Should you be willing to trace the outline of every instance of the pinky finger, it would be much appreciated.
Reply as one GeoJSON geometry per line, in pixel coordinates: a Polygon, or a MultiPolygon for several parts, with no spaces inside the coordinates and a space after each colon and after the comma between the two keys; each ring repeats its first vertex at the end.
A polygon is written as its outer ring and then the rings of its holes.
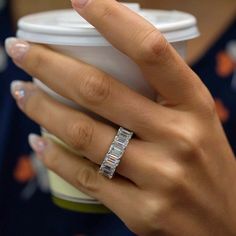
{"type": "Polygon", "coordinates": [[[135,207],[134,199],[137,198],[139,190],[138,187],[128,180],[120,176],[116,176],[112,181],[98,173],[99,167],[95,164],[88,160],[80,157],[68,151],[59,145],[48,139],[32,134],[29,137],[29,142],[32,148],[37,154],[40,159],[44,164],[48,168],[84,193],[100,201],[101,202],[125,222],[128,219],[132,218],[131,213],[135,207]]]}

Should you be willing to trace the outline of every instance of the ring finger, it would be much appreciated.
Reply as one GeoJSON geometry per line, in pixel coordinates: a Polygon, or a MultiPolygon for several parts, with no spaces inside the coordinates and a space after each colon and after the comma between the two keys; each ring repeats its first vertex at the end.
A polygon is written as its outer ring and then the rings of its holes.
{"type": "MultiPolygon", "coordinates": [[[[56,101],[50,97],[31,83],[26,83],[18,81],[12,84],[12,93],[20,108],[32,119],[67,144],[82,155],[86,157],[96,164],[100,165],[116,134],[116,129],[110,126],[95,120],[86,115],[56,101]]],[[[135,182],[136,170],[144,167],[141,158],[136,153],[135,146],[139,146],[140,140],[132,139],[127,149],[117,170],[118,173],[125,177],[126,177],[135,182]]]]}

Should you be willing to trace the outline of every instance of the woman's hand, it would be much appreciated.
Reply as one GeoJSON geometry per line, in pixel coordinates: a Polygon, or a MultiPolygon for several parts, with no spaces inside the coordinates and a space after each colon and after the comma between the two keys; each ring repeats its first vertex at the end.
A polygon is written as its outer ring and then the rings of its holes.
{"type": "Polygon", "coordinates": [[[21,110],[42,126],[89,159],[82,159],[47,139],[31,136],[31,144],[47,167],[84,192],[98,199],[119,216],[132,231],[139,235],[204,236],[215,235],[236,235],[236,183],[236,168],[234,156],[227,141],[216,113],[213,100],[208,91],[194,72],[188,67],[158,30],[137,15],[113,0],[91,0],[81,5],[75,0],[72,5],[82,16],[92,24],[117,48],[134,60],[139,66],[145,78],[159,95],[156,103],[138,94],[103,72],[84,63],[59,54],[37,45],[31,45],[20,40],[10,39],[6,44],[8,53],[17,65],[61,95],[68,98],[118,125],[133,131],[137,135],[131,141],[117,170],[118,174],[112,181],[98,174],[99,167],[116,133],[116,128],[95,120],[87,115],[59,103],[30,83],[16,82],[12,83],[12,92],[21,110]]]}

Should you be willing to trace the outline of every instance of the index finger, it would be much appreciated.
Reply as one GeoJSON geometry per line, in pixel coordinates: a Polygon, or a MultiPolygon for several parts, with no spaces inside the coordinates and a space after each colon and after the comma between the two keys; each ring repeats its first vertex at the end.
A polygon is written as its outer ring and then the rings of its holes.
{"type": "Polygon", "coordinates": [[[85,4],[86,0],[72,0],[72,4],[75,10],[83,17],[95,27],[108,41],[121,51],[126,54],[133,59],[138,60],[141,58],[143,59],[143,55],[138,55],[140,52],[140,47],[144,40],[154,33],[156,37],[157,36],[162,37],[161,33],[151,24],[147,21],[125,6],[114,0],[87,0],[87,3],[85,4]],[[79,2],[84,2],[84,4],[79,4],[79,2]]]}
{"type": "Polygon", "coordinates": [[[140,66],[145,78],[159,94],[171,103],[179,104],[177,103],[190,103],[192,104],[197,95],[196,90],[203,85],[198,78],[180,57],[170,44],[167,41],[158,29],[142,17],[137,14],[118,2],[114,0],[72,0],[72,4],[76,11],[89,22],[115,47],[131,58],[140,66]]]}

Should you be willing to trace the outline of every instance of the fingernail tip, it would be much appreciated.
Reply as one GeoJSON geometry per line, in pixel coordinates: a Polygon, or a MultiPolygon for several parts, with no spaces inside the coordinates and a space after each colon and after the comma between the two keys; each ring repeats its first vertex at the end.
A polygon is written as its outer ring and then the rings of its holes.
{"type": "Polygon", "coordinates": [[[4,46],[5,44],[5,48],[8,54],[9,54],[9,51],[11,47],[17,40],[18,39],[14,37],[10,37],[6,39],[5,38],[4,46]]]}
{"type": "Polygon", "coordinates": [[[27,42],[18,38],[12,37],[10,37],[5,40],[5,49],[9,57],[13,58],[14,60],[14,62],[20,62],[20,61],[27,52],[30,46],[31,45],[27,42]]]}
{"type": "Polygon", "coordinates": [[[37,148],[35,144],[39,142],[38,141],[42,138],[37,134],[32,133],[28,135],[28,142],[29,144],[33,150],[37,151],[37,148]]]}
{"type": "Polygon", "coordinates": [[[9,37],[5,39],[5,45],[9,45],[9,44],[13,43],[18,40],[16,37],[9,37]]]}
{"type": "Polygon", "coordinates": [[[36,139],[38,140],[40,137],[39,135],[34,133],[30,133],[28,136],[28,140],[31,145],[36,139]]]}
{"type": "Polygon", "coordinates": [[[34,151],[40,155],[42,155],[44,152],[47,146],[47,144],[46,140],[44,140],[41,136],[37,134],[32,133],[30,134],[29,134],[28,138],[29,144],[33,150],[34,151]]]}
{"type": "Polygon", "coordinates": [[[78,10],[79,10],[85,7],[89,2],[89,0],[71,0],[71,1],[73,8],[77,9],[78,10]]]}
{"type": "Polygon", "coordinates": [[[19,80],[14,80],[13,82],[12,80],[10,87],[11,93],[14,93],[16,90],[17,89],[23,86],[23,82],[19,80]]]}

